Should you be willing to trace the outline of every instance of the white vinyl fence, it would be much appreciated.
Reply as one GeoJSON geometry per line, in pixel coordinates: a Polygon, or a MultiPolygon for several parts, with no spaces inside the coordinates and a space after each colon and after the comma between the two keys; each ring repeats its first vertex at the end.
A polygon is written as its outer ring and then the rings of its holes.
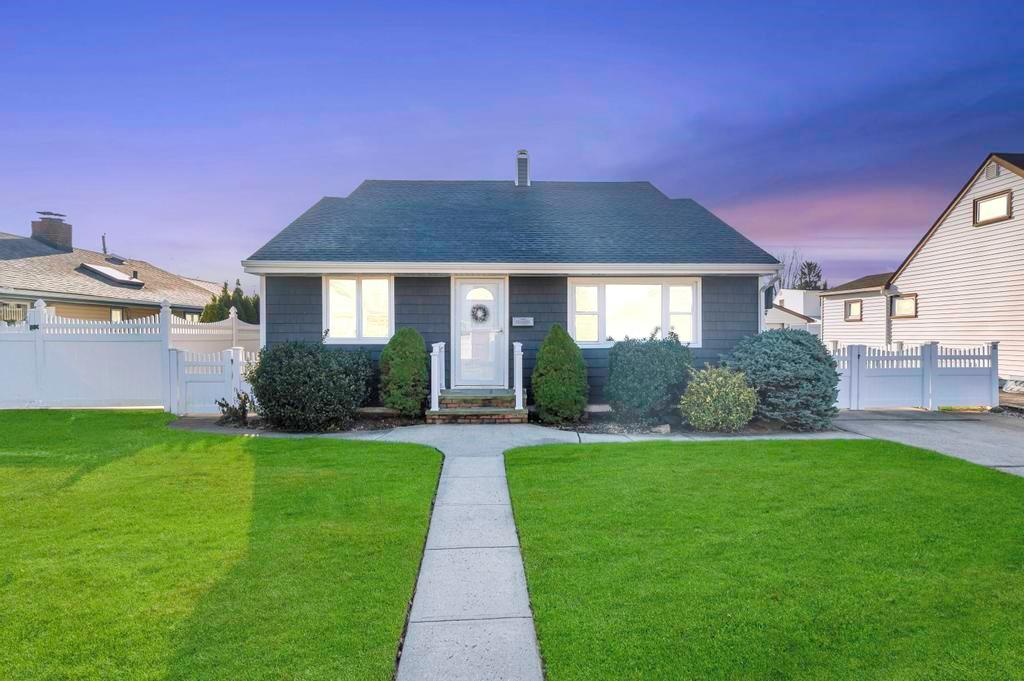
{"type": "Polygon", "coordinates": [[[243,378],[246,365],[256,360],[256,353],[240,346],[232,347],[224,344],[238,338],[238,327],[222,323],[211,333],[174,317],[166,304],[152,317],[115,322],[105,322],[60,318],[40,300],[30,309],[27,320],[13,325],[0,324],[0,366],[5,367],[0,382],[0,408],[93,407],[158,407],[176,413],[219,413],[214,401],[223,398],[234,400],[236,390],[250,390],[243,378]],[[175,328],[190,328],[190,341],[177,340],[175,328]],[[188,347],[203,344],[213,346],[209,352],[195,352],[188,347]]]}
{"type": "Polygon", "coordinates": [[[986,346],[959,348],[946,348],[934,342],[914,347],[890,349],[856,345],[834,348],[833,352],[840,374],[839,394],[836,407],[856,410],[876,408],[919,408],[935,410],[941,407],[997,406],[999,402],[998,375],[998,342],[986,346]]]}
{"type": "Polygon", "coordinates": [[[206,323],[189,321],[172,315],[171,330],[171,346],[178,349],[200,352],[213,352],[235,347],[241,347],[250,352],[258,352],[260,339],[259,325],[245,322],[238,319],[236,311],[233,306],[229,311],[229,318],[218,322],[206,323]]]}

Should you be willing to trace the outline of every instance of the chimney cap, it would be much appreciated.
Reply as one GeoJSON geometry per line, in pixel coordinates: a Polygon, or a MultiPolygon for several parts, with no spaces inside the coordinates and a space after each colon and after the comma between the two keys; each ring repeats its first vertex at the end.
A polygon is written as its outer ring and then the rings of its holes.
{"type": "Polygon", "coordinates": [[[49,219],[53,218],[60,219],[67,217],[66,214],[59,213],[50,211],[36,211],[38,215],[43,216],[44,219],[49,219]]]}

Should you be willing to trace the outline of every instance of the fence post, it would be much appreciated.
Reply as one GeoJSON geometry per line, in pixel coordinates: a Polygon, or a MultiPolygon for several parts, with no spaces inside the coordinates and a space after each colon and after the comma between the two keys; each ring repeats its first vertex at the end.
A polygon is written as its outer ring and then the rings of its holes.
{"type": "Polygon", "coordinates": [[[241,392],[242,386],[242,366],[244,351],[244,347],[235,346],[230,349],[232,368],[232,374],[231,378],[232,386],[228,398],[229,401],[233,401],[236,392],[241,392]]]}
{"type": "Polygon", "coordinates": [[[866,345],[847,345],[847,363],[850,370],[850,381],[849,385],[850,397],[850,408],[853,410],[862,410],[861,386],[865,362],[866,345]]]}
{"type": "Polygon", "coordinates": [[[991,401],[990,407],[994,407],[999,406],[1000,402],[999,391],[999,380],[998,351],[999,341],[994,341],[990,343],[991,401]]]}
{"type": "Polygon", "coordinates": [[[931,411],[937,410],[937,406],[935,402],[935,382],[937,378],[938,366],[938,342],[922,344],[920,351],[921,355],[922,379],[922,408],[931,411]]]}
{"type": "Polygon", "coordinates": [[[229,317],[231,329],[231,346],[233,348],[239,345],[238,340],[238,318],[236,309],[233,305],[229,310],[229,317]]]}
{"type": "Polygon", "coordinates": [[[46,305],[42,299],[37,299],[28,313],[27,318],[30,332],[34,334],[34,356],[36,391],[36,406],[44,407],[48,406],[45,376],[45,343],[46,305]]]}
{"type": "Polygon", "coordinates": [[[163,299],[161,303],[159,316],[161,369],[162,391],[165,411],[172,412],[173,405],[172,384],[170,372],[170,340],[171,312],[168,299],[163,299]]]}
{"type": "Polygon", "coordinates": [[[175,391],[171,396],[176,398],[176,408],[175,413],[182,416],[188,412],[188,387],[186,375],[186,364],[187,352],[182,350],[173,349],[169,351],[175,358],[175,362],[176,378],[174,379],[175,387],[175,391]]]}

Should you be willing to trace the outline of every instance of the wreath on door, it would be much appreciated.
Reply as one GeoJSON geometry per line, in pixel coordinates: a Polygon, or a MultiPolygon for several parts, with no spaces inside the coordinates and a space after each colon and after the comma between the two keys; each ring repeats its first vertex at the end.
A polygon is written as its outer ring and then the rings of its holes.
{"type": "Polygon", "coordinates": [[[476,323],[485,323],[489,317],[489,310],[485,305],[477,304],[472,306],[470,312],[472,320],[476,323]]]}

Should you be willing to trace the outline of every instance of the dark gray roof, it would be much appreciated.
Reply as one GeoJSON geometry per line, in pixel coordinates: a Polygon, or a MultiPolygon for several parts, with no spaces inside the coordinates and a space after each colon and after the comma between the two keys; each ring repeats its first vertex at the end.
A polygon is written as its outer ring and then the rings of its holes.
{"type": "Polygon", "coordinates": [[[1024,153],[993,152],[993,155],[1015,166],[1020,169],[1024,170],[1024,153]]]}
{"type": "Polygon", "coordinates": [[[826,293],[835,293],[837,292],[884,287],[892,276],[894,272],[888,272],[864,276],[829,289],[826,293]]]}
{"type": "Polygon", "coordinates": [[[0,232],[0,297],[6,290],[13,294],[26,295],[31,292],[44,292],[80,296],[83,301],[130,301],[142,304],[159,305],[165,298],[174,307],[201,308],[212,299],[209,292],[185,279],[140,260],[130,259],[119,263],[98,252],[76,248],[70,251],[59,250],[29,237],[0,232]],[[129,277],[136,270],[142,286],[120,284],[109,278],[83,267],[83,263],[113,269],[129,277]]]}
{"type": "Polygon", "coordinates": [[[516,187],[512,181],[389,181],[366,180],[346,198],[323,198],[248,259],[258,261],[561,263],[641,263],[774,264],[777,260],[692,199],[670,199],[648,182],[534,182],[528,187],[516,187]]]}

